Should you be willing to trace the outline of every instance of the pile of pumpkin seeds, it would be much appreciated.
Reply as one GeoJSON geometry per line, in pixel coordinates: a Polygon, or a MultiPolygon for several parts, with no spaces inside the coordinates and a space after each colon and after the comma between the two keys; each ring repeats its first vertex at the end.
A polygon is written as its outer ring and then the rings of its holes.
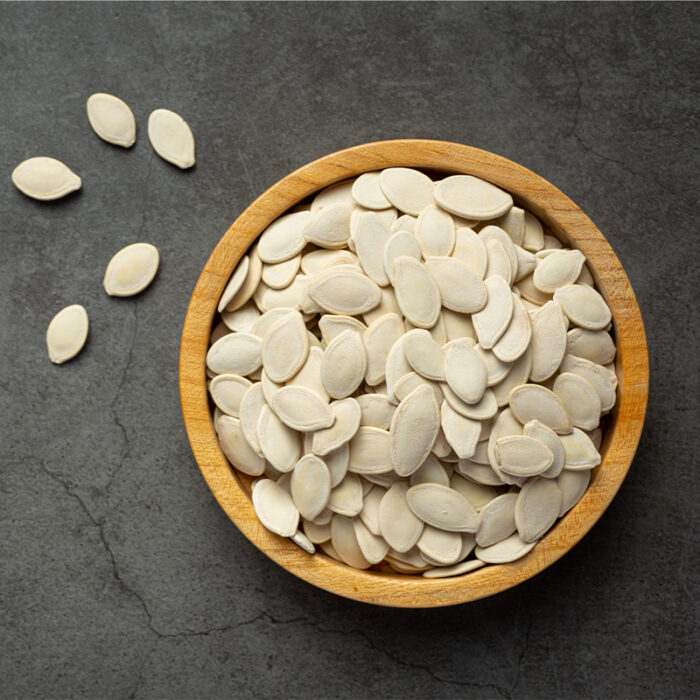
{"type": "Polygon", "coordinates": [[[272,223],[237,265],[219,301],[220,322],[214,327],[206,362],[215,426],[222,451],[235,468],[252,477],[252,503],[262,525],[313,554],[317,545],[328,555],[354,568],[387,567],[402,573],[439,577],[462,574],[487,564],[509,563],[525,555],[581,497],[589,484],[591,470],[600,463],[601,417],[613,408],[616,396],[615,345],[611,335],[611,314],[579,250],[566,249],[531,213],[515,205],[510,194],[472,175],[452,175],[436,182],[414,168],[390,168],[336,184],[272,223]]]}

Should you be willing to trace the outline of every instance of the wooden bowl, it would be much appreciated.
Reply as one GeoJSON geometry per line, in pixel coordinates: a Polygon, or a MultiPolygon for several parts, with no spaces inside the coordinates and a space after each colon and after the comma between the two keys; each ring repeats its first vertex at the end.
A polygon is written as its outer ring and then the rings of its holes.
{"type": "Polygon", "coordinates": [[[561,557],[587,533],[613,499],[631,464],[642,430],[648,394],[648,353],[641,314],[627,276],[609,244],[589,218],[559,190],[538,175],[501,156],[460,144],[428,140],[394,140],[361,145],[322,157],[289,174],[256,199],[229,228],[209,258],[193,292],[183,328],[180,358],[180,390],[184,419],[191,446],[203,476],[222,508],[248,539],[283,568],[310,583],[334,593],[368,603],[400,607],[430,607],[457,604],[494,594],[530,578],[561,557]],[[510,192],[517,203],[532,211],[566,246],[579,248],[588,260],[598,287],[612,310],[617,346],[616,368],[619,380],[617,404],[608,419],[601,449],[602,462],[593,472],[590,486],[577,505],[556,524],[528,555],[510,564],[488,566],[458,577],[437,579],[352,569],[319,552],[310,556],[290,541],[265,530],[257,520],[250,498],[250,478],[233,471],[217,443],[206,387],[205,359],[218,300],[236,263],[268,224],[303,199],[337,181],[391,166],[404,166],[479,176],[510,192]]]}

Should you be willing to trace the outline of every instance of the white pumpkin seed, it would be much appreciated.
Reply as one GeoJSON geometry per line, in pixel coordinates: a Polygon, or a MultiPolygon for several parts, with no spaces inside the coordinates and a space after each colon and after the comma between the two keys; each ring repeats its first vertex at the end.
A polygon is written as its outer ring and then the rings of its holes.
{"type": "Polygon", "coordinates": [[[268,405],[271,405],[274,395],[283,385],[272,381],[267,374],[263,370],[261,378],[261,382],[262,390],[265,401],[268,405]]]}
{"type": "Polygon", "coordinates": [[[321,368],[321,375],[324,386],[331,397],[337,399],[345,398],[356,390],[364,379],[367,368],[367,354],[361,336],[357,332],[350,330],[345,330],[330,342],[324,353],[321,368]]]}
{"type": "Polygon", "coordinates": [[[303,432],[310,432],[331,427],[335,421],[335,417],[328,405],[318,394],[306,388],[299,386],[286,386],[277,391],[272,400],[272,408],[280,419],[291,428],[303,432]]]}
{"type": "Polygon", "coordinates": [[[563,517],[580,499],[588,487],[591,473],[590,470],[580,471],[564,470],[556,480],[562,494],[562,500],[559,517],[563,517]]]}
{"type": "Polygon", "coordinates": [[[478,531],[481,520],[478,513],[471,503],[455,490],[438,484],[421,484],[408,489],[406,496],[407,503],[414,515],[426,523],[440,529],[455,532],[463,532],[474,533],[478,531]]]}
{"type": "Polygon", "coordinates": [[[597,392],[601,402],[601,410],[604,412],[611,410],[615,403],[616,398],[617,378],[614,372],[600,365],[585,359],[577,357],[573,355],[566,355],[563,360],[560,367],[560,372],[564,373],[569,372],[577,375],[588,381],[593,388],[597,392]]]}
{"type": "Polygon", "coordinates": [[[380,536],[381,534],[379,526],[379,510],[381,501],[387,490],[380,486],[374,485],[364,497],[363,508],[358,517],[373,535],[380,536]]]}
{"type": "Polygon", "coordinates": [[[586,257],[578,250],[557,250],[552,254],[540,260],[533,274],[533,282],[540,291],[553,294],[559,287],[575,283],[579,276],[586,257]]]}
{"type": "Polygon", "coordinates": [[[357,401],[360,407],[361,411],[360,425],[380,428],[385,430],[389,429],[392,417],[396,408],[396,406],[388,400],[386,396],[378,393],[368,393],[357,396],[357,401]]]}
{"type": "Polygon", "coordinates": [[[305,363],[302,367],[292,379],[288,381],[287,385],[302,387],[313,392],[325,402],[331,400],[322,382],[321,371],[323,351],[320,347],[311,346],[305,363]]]}
{"type": "Polygon", "coordinates": [[[354,518],[352,522],[353,523],[354,531],[359,547],[366,560],[371,564],[377,564],[382,561],[388,552],[389,547],[382,537],[372,533],[360,518],[354,518]]]}
{"type": "Polygon", "coordinates": [[[380,303],[375,307],[362,315],[365,323],[369,325],[382,316],[388,313],[394,313],[401,315],[400,309],[396,300],[395,294],[392,287],[381,287],[380,290],[380,303]]]}
{"type": "Polygon", "coordinates": [[[444,396],[439,384],[423,377],[415,372],[410,372],[399,379],[394,388],[394,400],[398,403],[402,401],[414,390],[421,385],[429,387],[433,393],[439,406],[442,403],[444,396]]]}
{"type": "Polygon", "coordinates": [[[522,247],[531,252],[536,252],[540,250],[544,247],[544,235],[542,225],[534,215],[525,210],[525,229],[522,247]]]}
{"type": "Polygon", "coordinates": [[[507,213],[496,222],[497,226],[508,233],[514,244],[520,247],[523,243],[525,232],[525,211],[517,206],[513,206],[507,213]]]}
{"type": "Polygon", "coordinates": [[[352,204],[345,202],[330,204],[315,211],[306,219],[303,230],[303,235],[306,241],[313,243],[323,248],[334,249],[345,247],[350,236],[350,219],[353,209],[352,204]]]}
{"type": "Polygon", "coordinates": [[[457,473],[453,473],[450,478],[449,486],[466,498],[478,511],[498,496],[498,492],[491,486],[473,482],[457,473]]]}
{"type": "Polygon", "coordinates": [[[265,460],[253,450],[243,434],[239,420],[231,416],[223,415],[217,419],[215,426],[221,448],[225,455],[232,465],[245,474],[252,476],[260,476],[265,471],[265,460]]]}
{"type": "Polygon", "coordinates": [[[456,229],[456,235],[455,246],[452,253],[452,257],[465,263],[473,273],[483,279],[485,276],[488,265],[488,254],[484,242],[471,228],[462,227],[456,229]]]}
{"type": "Polygon", "coordinates": [[[537,419],[559,434],[571,433],[572,425],[560,400],[554,393],[542,386],[533,384],[524,384],[512,389],[510,396],[510,407],[514,415],[522,425],[533,419],[537,419]]]}
{"type": "Polygon", "coordinates": [[[601,463],[601,457],[590,438],[582,431],[575,427],[570,435],[561,436],[561,441],[565,454],[565,469],[570,470],[586,470],[591,469],[601,463]]]}
{"type": "Polygon", "coordinates": [[[565,464],[565,450],[559,437],[553,430],[536,419],[527,422],[523,427],[523,434],[529,437],[534,438],[547,446],[552,453],[553,457],[552,465],[545,471],[541,475],[550,478],[555,478],[559,476],[565,464]]]}
{"type": "Polygon", "coordinates": [[[513,315],[508,327],[497,343],[493,347],[493,355],[501,361],[506,363],[515,362],[527,349],[530,343],[532,334],[532,323],[529,314],[518,297],[514,293],[513,298],[513,315]]]}
{"type": "Polygon", "coordinates": [[[212,381],[209,388],[212,398],[217,406],[225,413],[236,418],[240,418],[240,408],[243,397],[252,385],[249,380],[239,375],[229,373],[217,375],[212,381]]]}
{"type": "Polygon", "coordinates": [[[357,432],[360,424],[361,410],[356,400],[352,398],[347,398],[332,402],[329,407],[335,418],[334,422],[331,427],[317,431],[313,434],[312,449],[314,453],[323,456],[339,448],[350,440],[357,432]]]}
{"type": "Polygon", "coordinates": [[[497,276],[486,279],[485,284],[488,296],[487,302],[483,309],[473,314],[471,319],[480,345],[485,349],[491,349],[506,331],[513,315],[513,295],[507,282],[501,276],[497,276]]]}
{"type": "Polygon", "coordinates": [[[516,272],[515,271],[514,281],[519,281],[529,275],[534,271],[537,261],[535,255],[517,245],[514,246],[518,264],[516,272]]]}
{"type": "Polygon", "coordinates": [[[285,314],[269,328],[262,341],[262,362],[265,372],[273,382],[283,383],[292,378],[301,368],[305,364],[309,350],[309,341],[306,327],[301,316],[298,312],[285,314]]]}
{"type": "Polygon", "coordinates": [[[352,253],[346,250],[317,249],[301,255],[301,269],[304,274],[311,275],[317,274],[336,264],[349,264],[358,265],[357,257],[352,253]]]}
{"type": "Polygon", "coordinates": [[[514,288],[516,290],[521,294],[522,299],[538,306],[542,306],[547,302],[552,300],[552,295],[540,291],[534,286],[532,273],[527,275],[515,283],[514,288]]]}
{"type": "Polygon", "coordinates": [[[600,397],[590,383],[578,375],[570,373],[561,373],[555,379],[552,390],[560,399],[573,425],[584,430],[592,430],[597,427],[600,421],[601,409],[600,397]]]}
{"type": "Polygon", "coordinates": [[[402,231],[406,231],[412,234],[415,232],[415,226],[417,222],[417,218],[407,214],[403,214],[394,221],[391,226],[391,230],[394,232],[402,231]]]}
{"type": "Polygon", "coordinates": [[[527,554],[534,548],[536,541],[528,543],[522,540],[519,534],[515,533],[509,537],[499,542],[488,547],[481,547],[477,546],[475,550],[475,556],[484,563],[498,564],[502,564],[511,562],[521,558],[527,554]]]}
{"type": "Polygon", "coordinates": [[[349,517],[353,517],[358,514],[362,510],[363,502],[363,489],[361,479],[355,474],[348,472],[339,485],[332,489],[328,503],[328,507],[332,512],[349,517]]]}
{"type": "Polygon", "coordinates": [[[467,339],[461,339],[448,342],[444,348],[444,369],[446,382],[455,394],[464,402],[468,404],[478,404],[484,396],[487,385],[487,369],[482,359],[467,339]]]}
{"type": "Polygon", "coordinates": [[[269,264],[265,263],[262,268],[261,279],[269,287],[273,289],[282,289],[288,287],[292,282],[298,273],[301,261],[301,256],[300,254],[282,262],[269,264]]]}
{"type": "Polygon", "coordinates": [[[136,125],[134,116],[131,110],[125,102],[114,95],[103,93],[94,93],[87,100],[87,113],[90,124],[98,136],[107,142],[127,148],[131,147],[136,142],[136,125]]]}
{"type": "Polygon", "coordinates": [[[446,469],[434,454],[429,454],[420,468],[411,475],[409,481],[411,487],[422,483],[437,483],[445,486],[449,486],[449,477],[446,469]]]}
{"type": "Polygon", "coordinates": [[[381,172],[377,171],[363,173],[355,180],[352,187],[352,197],[358,204],[368,209],[377,210],[388,208],[392,205],[382,192],[379,181],[381,172]]]}
{"type": "MultiPolygon", "coordinates": [[[[531,373],[532,361],[529,347],[512,365],[504,365],[509,368],[505,377],[492,386],[490,386],[499,407],[505,406],[509,401],[510,392],[516,387],[527,382],[531,373]]],[[[491,369],[490,364],[487,369],[491,369]]],[[[497,359],[493,354],[493,358],[497,359]]]]}
{"type": "Polygon", "coordinates": [[[453,409],[465,417],[474,420],[482,421],[492,418],[498,411],[498,405],[492,391],[487,388],[479,402],[471,404],[467,404],[458,397],[448,384],[445,383],[440,385],[445,399],[453,409]]]}
{"type": "Polygon", "coordinates": [[[350,453],[348,470],[363,475],[373,475],[384,474],[392,470],[391,439],[388,431],[368,426],[360,426],[349,443],[350,453]]]}
{"type": "Polygon", "coordinates": [[[191,168],[195,163],[195,148],[194,137],[188,124],[181,116],[172,111],[165,109],[155,109],[150,115],[148,121],[148,136],[153,148],[160,157],[182,169],[191,168]]]}
{"type": "Polygon", "coordinates": [[[207,354],[206,361],[209,368],[218,374],[230,373],[245,376],[259,368],[261,364],[261,357],[262,343],[258,337],[250,333],[231,333],[224,336],[211,346],[207,354]]]}
{"type": "Polygon", "coordinates": [[[402,553],[408,552],[411,548],[415,546],[422,533],[424,525],[423,521],[414,515],[407,502],[407,494],[408,490],[405,483],[397,482],[391,486],[383,496],[379,508],[379,527],[381,535],[390,547],[397,552],[402,553]]]}
{"type": "Polygon", "coordinates": [[[354,234],[356,252],[361,264],[367,275],[379,285],[384,287],[390,283],[384,265],[384,251],[391,234],[388,226],[376,212],[362,212],[358,217],[357,229],[354,234]]]}
{"type": "Polygon", "coordinates": [[[419,243],[425,258],[433,256],[449,256],[454,249],[456,237],[454,221],[451,216],[431,203],[420,213],[415,226],[415,236],[419,243]]]}
{"type": "Polygon", "coordinates": [[[445,381],[444,362],[444,356],[442,348],[433,339],[429,332],[423,329],[414,329],[406,334],[404,344],[404,351],[406,358],[413,369],[424,377],[439,381],[445,381]]]}
{"type": "Polygon", "coordinates": [[[582,328],[589,330],[598,330],[605,329],[611,321],[611,312],[605,301],[598,291],[586,285],[570,284],[557,289],[554,294],[554,299],[560,303],[564,312],[571,322],[582,328]]]}
{"type": "Polygon", "coordinates": [[[515,507],[515,523],[520,537],[524,542],[531,543],[540,539],[550,528],[559,516],[562,503],[562,496],[556,480],[539,477],[533,477],[526,482],[518,495],[515,507]]]}
{"type": "Polygon", "coordinates": [[[252,495],[253,506],[260,522],[269,530],[283,537],[291,537],[298,531],[299,513],[295,506],[289,493],[273,481],[269,479],[262,479],[257,483],[252,495]]]}
{"type": "MultiPolygon", "coordinates": [[[[225,306],[227,312],[232,312],[244,306],[253,296],[257,289],[260,283],[262,270],[262,262],[257,252],[257,245],[250,253],[247,273],[239,288],[225,306]]],[[[229,284],[234,285],[238,283],[233,281],[236,274],[235,270],[229,284]]],[[[225,295],[228,290],[228,285],[224,292],[225,295]]],[[[241,261],[240,265],[245,263],[241,261]]]]}
{"type": "Polygon", "coordinates": [[[323,342],[327,345],[336,337],[345,330],[352,330],[362,335],[366,332],[367,328],[364,324],[353,317],[346,315],[325,314],[318,320],[318,327],[321,332],[323,342]]]}
{"type": "Polygon", "coordinates": [[[385,377],[387,359],[390,351],[398,339],[403,336],[404,326],[398,314],[390,313],[383,316],[372,322],[364,334],[364,344],[366,348],[367,359],[366,380],[371,386],[375,386],[383,381],[385,377]]]}
{"type": "Polygon", "coordinates": [[[380,289],[375,282],[359,272],[334,266],[314,278],[308,288],[308,294],[321,308],[328,312],[353,316],[363,314],[377,306],[381,299],[380,289]]]}
{"type": "Polygon", "coordinates": [[[305,520],[303,523],[304,532],[309,540],[314,544],[321,544],[327,542],[331,538],[330,519],[328,523],[321,525],[314,522],[305,520]]]}
{"type": "Polygon", "coordinates": [[[418,549],[438,565],[452,565],[459,561],[459,557],[462,547],[462,535],[458,532],[450,532],[438,529],[430,525],[425,525],[422,533],[417,543],[418,549]]]}
{"type": "Polygon", "coordinates": [[[315,547],[314,545],[305,534],[300,531],[298,531],[289,538],[298,546],[305,551],[310,554],[315,554],[315,547]]]}
{"type": "Polygon", "coordinates": [[[486,278],[497,276],[501,276],[510,286],[515,276],[515,271],[509,259],[504,245],[499,240],[486,240],[486,246],[488,257],[488,265],[486,274],[486,278]]]}
{"type": "MultiPolygon", "coordinates": [[[[123,248],[114,255],[107,266],[103,282],[104,290],[111,296],[130,296],[140,293],[151,283],[155,276],[159,265],[159,255],[156,247],[147,243],[135,243],[123,248]]],[[[220,304],[220,310],[224,309],[220,304]]]]}
{"type": "Polygon", "coordinates": [[[475,452],[481,430],[481,423],[464,417],[458,413],[445,400],[441,407],[441,426],[447,441],[452,448],[459,459],[464,459],[472,457],[475,452]]]}
{"type": "Polygon", "coordinates": [[[460,474],[470,480],[479,484],[493,486],[501,486],[505,483],[494,471],[490,466],[476,463],[470,460],[460,460],[457,464],[457,469],[460,474]]]}
{"type": "Polygon", "coordinates": [[[531,342],[532,366],[530,378],[535,382],[542,382],[552,377],[560,366],[566,347],[566,325],[561,307],[556,301],[548,301],[532,316],[532,335],[531,342]]]}
{"type": "Polygon", "coordinates": [[[518,265],[518,261],[515,247],[511,238],[502,228],[492,225],[487,225],[480,230],[478,235],[487,247],[487,253],[489,241],[499,242],[503,247],[503,251],[507,257],[510,265],[510,273],[511,278],[517,273],[518,265]]]}
{"type": "Polygon", "coordinates": [[[303,211],[285,215],[272,222],[261,234],[258,246],[258,252],[262,261],[269,264],[281,263],[296,257],[306,245],[306,240],[304,236],[304,229],[311,216],[310,212],[303,211]]]}
{"type": "Polygon", "coordinates": [[[61,364],[75,357],[82,349],[87,339],[89,324],[87,312],[83,306],[75,304],[64,308],[53,317],[47,329],[46,336],[46,341],[49,358],[54,364],[61,364]]]}
{"type": "Polygon", "coordinates": [[[298,434],[282,422],[269,406],[265,405],[261,409],[256,430],[259,443],[265,457],[276,470],[285,473],[291,471],[299,458],[300,452],[300,445],[298,434]]]}
{"type": "Polygon", "coordinates": [[[416,216],[420,215],[423,209],[434,202],[433,194],[435,188],[433,182],[422,172],[410,168],[396,167],[383,170],[380,174],[380,185],[382,192],[392,205],[402,212],[416,216]]]}
{"type": "Polygon", "coordinates": [[[506,474],[518,477],[530,477],[544,473],[553,463],[554,457],[550,449],[543,443],[532,437],[521,435],[517,436],[502,437],[496,441],[496,458],[500,470],[506,474]]]}
{"type": "Polygon", "coordinates": [[[307,454],[297,462],[291,476],[291,493],[294,503],[303,519],[312,520],[320,514],[329,502],[331,490],[331,482],[329,470],[323,460],[313,454],[307,454]]]}
{"type": "Polygon", "coordinates": [[[354,202],[352,195],[352,188],[354,184],[354,179],[341,181],[332,185],[319,192],[314,198],[311,204],[311,211],[316,211],[319,209],[338,203],[348,203],[353,204],[354,202]]]}
{"type": "Polygon", "coordinates": [[[60,161],[49,157],[34,157],[21,162],[13,171],[11,177],[13,184],[23,193],[32,198],[46,201],[60,198],[81,188],[81,178],[60,161]]]}
{"type": "Polygon", "coordinates": [[[463,338],[468,339],[472,345],[476,343],[476,335],[469,315],[456,312],[443,308],[441,312],[441,317],[443,325],[445,329],[446,342],[463,338]]]}
{"type": "Polygon", "coordinates": [[[395,259],[401,256],[408,256],[420,261],[422,256],[420,245],[414,236],[410,233],[404,230],[400,230],[392,235],[386,242],[383,253],[383,257],[384,271],[389,282],[394,283],[393,268],[395,259]]]}
{"type": "Polygon", "coordinates": [[[329,471],[331,488],[335,488],[343,479],[348,471],[349,459],[349,445],[346,443],[324,455],[323,459],[329,471]]]}
{"type": "Polygon", "coordinates": [[[453,175],[442,180],[435,186],[435,199],[442,208],[458,216],[479,221],[491,219],[502,216],[512,207],[513,201],[510,195],[492,184],[478,178],[468,175],[453,175]]]}
{"type": "Polygon", "coordinates": [[[477,560],[467,560],[452,566],[442,567],[437,567],[424,572],[423,571],[423,576],[427,578],[443,578],[456,576],[468,573],[484,566],[484,562],[477,560]]]}
{"type": "Polygon", "coordinates": [[[567,332],[566,353],[585,359],[600,365],[606,365],[614,361],[616,351],[614,341],[608,332],[602,330],[598,331],[592,331],[580,328],[575,328],[567,332]]]}
{"type": "Polygon", "coordinates": [[[441,297],[437,283],[426,266],[409,256],[399,256],[394,261],[394,288],[397,302],[404,316],[415,326],[421,328],[431,328],[438,320],[441,304],[441,297]]]}
{"type": "Polygon", "coordinates": [[[248,302],[240,308],[234,311],[222,311],[221,316],[223,322],[228,329],[235,332],[244,332],[253,333],[258,320],[261,316],[260,312],[253,302],[248,302]]]}
{"type": "Polygon", "coordinates": [[[265,403],[261,382],[257,382],[249,387],[241,400],[239,408],[239,418],[242,431],[247,441],[255,453],[262,457],[263,455],[257,435],[257,426],[260,414],[265,403]]]}
{"type": "Polygon", "coordinates": [[[425,264],[437,284],[440,293],[442,305],[450,310],[463,313],[474,313],[484,308],[487,302],[487,288],[481,277],[473,272],[465,263],[458,259],[446,257],[429,257],[425,264]]]}
{"type": "Polygon", "coordinates": [[[480,511],[481,519],[481,525],[476,535],[476,544],[480,547],[488,547],[507,538],[515,532],[516,528],[514,517],[517,495],[513,493],[507,493],[499,496],[491,501],[480,511]]]}

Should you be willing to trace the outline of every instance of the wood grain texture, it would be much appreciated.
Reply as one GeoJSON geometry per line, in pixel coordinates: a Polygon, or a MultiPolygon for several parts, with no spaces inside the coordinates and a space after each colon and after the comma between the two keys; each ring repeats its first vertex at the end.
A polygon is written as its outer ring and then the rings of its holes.
{"type": "Polygon", "coordinates": [[[187,433],[200,470],[222,508],[250,541],[285,569],[308,582],[339,595],[369,603],[399,607],[430,607],[457,604],[494,594],[528,579],[561,557],[589,531],[613,499],[630,466],[641,435],[648,396],[648,357],[644,328],[638,304],[626,274],[608,242],[579,207],[547,181],[523,167],[498,155],[460,144],[428,140],[398,140],[364,144],[320,158],[290,174],[257,198],[228,229],[208,260],[194,290],[184,324],[180,357],[180,395],[187,433]],[[576,506],[562,518],[526,557],[506,565],[488,566],[457,578],[439,579],[352,569],[320,553],[309,556],[290,541],[266,531],[257,520],[250,499],[250,480],[231,469],[217,442],[208,402],[205,373],[205,358],[218,299],[237,261],[270,222],[307,196],[333,183],[369,171],[393,166],[406,166],[479,176],[510,192],[517,203],[535,213],[564,244],[581,249],[588,260],[598,287],[612,310],[617,347],[616,368],[619,380],[617,404],[609,417],[601,448],[602,464],[593,471],[590,487],[576,506]]]}

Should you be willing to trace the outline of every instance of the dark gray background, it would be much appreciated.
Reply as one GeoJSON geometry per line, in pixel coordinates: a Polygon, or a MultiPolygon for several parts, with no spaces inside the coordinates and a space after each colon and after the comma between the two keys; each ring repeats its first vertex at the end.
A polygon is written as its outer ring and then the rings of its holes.
{"type": "Polygon", "coordinates": [[[697,694],[696,545],[697,334],[698,50],[698,4],[40,4],[0,4],[0,224],[1,570],[0,691],[4,697],[207,698],[224,697],[680,697],[697,694]],[[644,314],[651,358],[652,387],[646,427],[636,460],[617,498],[590,534],[558,564],[509,592],[458,608],[417,611],[378,608],[336,598],[290,576],[250,545],[215,503],[193,460],[181,420],[177,380],[179,338],[187,303],[200,269],[228,225],[253,198],[288,172],[321,155],[357,143],[392,137],[428,137],[472,144],[518,161],[556,184],[594,218],[625,266],[644,314]],[[105,265],[116,249],[142,239],[158,245],[163,263],[155,283],[136,299],[109,298],[100,286],[105,265]],[[21,160],[34,155],[57,156],[83,177],[83,191],[56,203],[36,203],[14,189],[8,175],[21,160]],[[185,173],[157,158],[145,137],[147,115],[155,107],[173,108],[190,123],[197,141],[197,166],[185,173]],[[116,93],[130,105],[138,119],[138,142],[130,151],[110,146],[90,131],[84,101],[95,90],[116,93]],[[92,322],[88,344],[80,357],[59,368],[47,361],[44,333],[51,316],[70,302],[85,304],[92,322]]]}

